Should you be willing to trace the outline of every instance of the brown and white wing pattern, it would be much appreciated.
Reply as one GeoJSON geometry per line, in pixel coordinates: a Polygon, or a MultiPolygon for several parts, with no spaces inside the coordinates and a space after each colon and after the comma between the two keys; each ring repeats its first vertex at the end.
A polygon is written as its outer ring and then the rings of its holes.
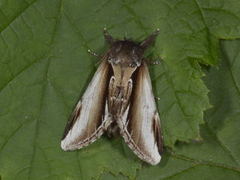
{"type": "Polygon", "coordinates": [[[160,120],[159,115],[157,111],[155,100],[153,95],[151,81],[146,63],[143,63],[139,68],[136,77],[134,87],[135,85],[132,95],[132,99],[130,104],[128,108],[124,114],[123,114],[122,118],[118,119],[118,126],[119,124],[121,134],[128,145],[139,158],[153,165],[159,164],[161,157],[160,153],[162,150],[162,138],[160,130],[160,120]]]}
{"type": "Polygon", "coordinates": [[[102,135],[104,131],[111,122],[110,121],[105,114],[108,114],[106,99],[107,95],[107,90],[110,76],[109,74],[110,68],[109,70],[109,65],[104,59],[96,71],[92,80],[88,86],[80,101],[78,103],[65,129],[63,137],[61,141],[61,148],[66,151],[67,150],[72,150],[79,149],[93,142],[97,139],[102,135]]]}

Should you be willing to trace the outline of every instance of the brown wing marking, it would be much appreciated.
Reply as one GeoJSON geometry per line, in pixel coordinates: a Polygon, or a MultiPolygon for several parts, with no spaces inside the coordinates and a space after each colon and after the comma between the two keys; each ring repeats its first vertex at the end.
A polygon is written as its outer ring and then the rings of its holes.
{"type": "Polygon", "coordinates": [[[93,142],[97,139],[102,135],[104,131],[111,122],[107,115],[108,114],[107,103],[106,101],[108,84],[110,77],[110,67],[107,61],[103,60],[97,70],[92,80],[88,86],[80,101],[78,103],[65,129],[63,137],[61,142],[61,146],[63,150],[70,150],[79,149],[93,142]]]}
{"type": "Polygon", "coordinates": [[[78,117],[80,116],[82,104],[81,106],[81,100],[77,105],[70,118],[67,123],[66,127],[65,127],[63,135],[61,140],[63,140],[66,136],[69,131],[74,125],[78,117]]]}
{"type": "Polygon", "coordinates": [[[163,139],[161,129],[160,120],[159,116],[157,112],[155,112],[155,115],[153,119],[152,129],[155,137],[156,143],[158,147],[158,148],[160,155],[163,151],[163,139]]]}
{"type": "Polygon", "coordinates": [[[136,73],[136,77],[133,84],[134,88],[133,90],[131,102],[128,108],[129,110],[128,115],[124,114],[121,119],[118,120],[118,124],[120,128],[123,137],[125,141],[128,145],[139,158],[153,165],[154,165],[160,162],[161,157],[159,152],[162,148],[162,140],[160,132],[160,121],[159,116],[157,112],[155,100],[152,92],[152,88],[151,81],[148,70],[147,66],[144,62],[139,68],[136,73]]]}

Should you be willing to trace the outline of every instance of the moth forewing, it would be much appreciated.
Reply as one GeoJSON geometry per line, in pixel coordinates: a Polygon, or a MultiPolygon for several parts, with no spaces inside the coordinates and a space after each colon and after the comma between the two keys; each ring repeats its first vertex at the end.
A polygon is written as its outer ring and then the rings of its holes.
{"type": "Polygon", "coordinates": [[[103,134],[104,130],[110,123],[108,118],[104,118],[106,113],[108,115],[106,104],[107,90],[110,76],[109,73],[110,72],[109,65],[104,59],[95,73],[93,78],[87,88],[81,99],[78,103],[65,129],[64,135],[61,142],[61,148],[64,150],[72,150],[79,149],[93,142],[103,134]]]}
{"type": "Polygon", "coordinates": [[[162,149],[162,139],[160,125],[160,120],[152,90],[151,80],[149,75],[148,68],[144,60],[144,51],[153,44],[156,37],[159,31],[158,30],[140,43],[125,39],[123,40],[117,40],[105,31],[104,33],[105,39],[111,47],[104,55],[102,62],[82,98],[77,105],[69,122],[65,130],[63,138],[61,142],[61,146],[63,150],[72,150],[81,148],[93,142],[103,134],[105,130],[110,134],[114,133],[116,129],[119,130],[125,141],[128,145],[139,158],[153,165],[159,163],[161,158],[160,153],[162,149]]]}
{"type": "Polygon", "coordinates": [[[151,81],[146,63],[143,63],[139,68],[136,75],[135,82],[134,81],[135,86],[132,94],[132,98],[129,107],[128,114],[123,115],[122,118],[118,119],[118,123],[123,137],[125,141],[137,156],[141,159],[153,165],[159,164],[161,157],[159,150],[162,149],[162,138],[160,130],[160,121],[156,106],[155,100],[153,95],[151,81]]]}

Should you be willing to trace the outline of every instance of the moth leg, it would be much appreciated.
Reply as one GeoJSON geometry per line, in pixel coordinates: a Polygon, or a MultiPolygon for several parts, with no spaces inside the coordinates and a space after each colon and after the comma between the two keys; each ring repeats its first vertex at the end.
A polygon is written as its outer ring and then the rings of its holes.
{"type": "Polygon", "coordinates": [[[111,45],[115,40],[114,39],[108,32],[106,28],[105,27],[103,31],[104,37],[107,43],[111,45]]]}
{"type": "Polygon", "coordinates": [[[132,90],[133,84],[132,86],[133,83],[131,78],[128,82],[127,90],[126,93],[125,98],[126,96],[126,100],[128,100],[132,92],[132,90]]]}
{"type": "Polygon", "coordinates": [[[112,76],[109,83],[109,89],[108,100],[109,98],[108,102],[108,106],[111,112],[111,108],[109,107],[113,107],[113,104],[116,98],[115,99],[114,92],[114,86],[115,78],[116,77],[112,76]]]}
{"type": "Polygon", "coordinates": [[[105,106],[105,113],[103,114],[106,114],[102,117],[103,119],[103,127],[104,131],[107,131],[108,127],[111,125],[112,121],[112,117],[110,113],[109,114],[108,101],[107,99],[105,106]]]}
{"type": "Polygon", "coordinates": [[[129,100],[132,93],[132,87],[133,87],[132,83],[132,79],[131,78],[128,82],[127,89],[126,89],[122,102],[123,100],[122,104],[121,113],[122,115],[126,110],[129,103],[129,100]]]}

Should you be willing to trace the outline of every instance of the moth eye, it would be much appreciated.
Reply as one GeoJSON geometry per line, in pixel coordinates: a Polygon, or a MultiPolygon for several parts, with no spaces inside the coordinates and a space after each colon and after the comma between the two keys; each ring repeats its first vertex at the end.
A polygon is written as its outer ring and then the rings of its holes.
{"type": "Polygon", "coordinates": [[[137,64],[138,63],[134,62],[130,64],[129,63],[129,67],[132,67],[133,68],[137,66],[137,64]]]}
{"type": "Polygon", "coordinates": [[[108,59],[109,64],[110,63],[114,63],[115,61],[115,59],[111,57],[109,58],[108,59]]]}
{"type": "Polygon", "coordinates": [[[141,60],[140,62],[136,60],[134,61],[130,64],[129,63],[129,67],[135,68],[133,67],[139,67],[141,64],[141,60]]]}
{"type": "Polygon", "coordinates": [[[110,58],[109,57],[108,62],[113,64],[117,64],[121,61],[119,59],[115,58],[110,58]]]}

